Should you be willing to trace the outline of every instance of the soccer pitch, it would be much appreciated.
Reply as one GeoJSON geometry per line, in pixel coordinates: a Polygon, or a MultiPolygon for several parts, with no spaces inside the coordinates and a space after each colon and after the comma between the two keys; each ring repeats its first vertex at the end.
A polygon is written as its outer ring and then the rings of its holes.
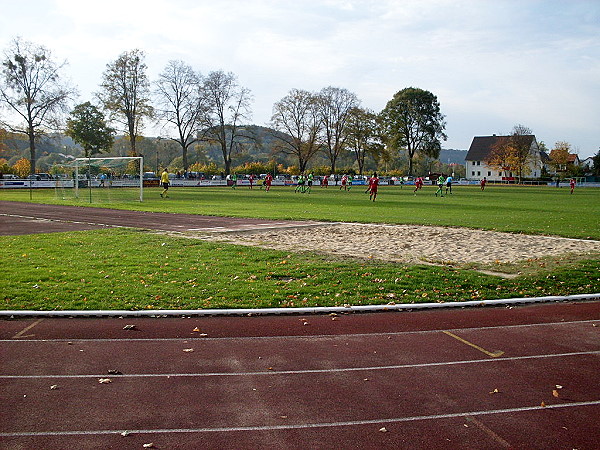
{"type": "MultiPolygon", "coordinates": [[[[562,257],[520,262],[513,278],[498,277],[468,268],[394,263],[356,258],[337,258],[320,253],[280,251],[182,238],[132,230],[101,230],[93,231],[3,237],[5,266],[0,281],[0,289],[4,294],[4,309],[169,309],[261,307],[329,306],[396,302],[427,302],[574,294],[600,292],[600,255],[566,255],[562,257]]],[[[326,189],[314,186],[311,194],[294,193],[293,188],[276,186],[268,193],[257,188],[170,188],[170,198],[160,199],[159,188],[144,189],[144,202],[93,202],[92,206],[176,213],[280,219],[306,219],[324,221],[452,226],[530,234],[546,234],[566,237],[600,240],[600,191],[594,188],[578,188],[572,196],[566,188],[490,186],[483,191],[473,186],[455,186],[453,195],[434,197],[435,187],[427,186],[415,196],[410,186],[381,187],[377,202],[369,202],[364,186],[355,186],[348,193],[332,186],[326,189]]],[[[33,202],[90,205],[83,197],[74,203],[57,198],[53,190],[32,192],[33,202]]],[[[0,191],[1,200],[29,201],[29,191],[0,191]]]]}

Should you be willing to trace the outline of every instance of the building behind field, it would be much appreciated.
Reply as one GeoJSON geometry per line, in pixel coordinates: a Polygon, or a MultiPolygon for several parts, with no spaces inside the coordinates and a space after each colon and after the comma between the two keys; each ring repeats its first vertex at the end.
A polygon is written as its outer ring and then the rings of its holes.
{"type": "MultiPolygon", "coordinates": [[[[478,136],[474,137],[468,152],[465,158],[466,172],[466,178],[473,180],[480,180],[485,177],[490,181],[510,181],[517,180],[519,175],[515,170],[503,165],[493,162],[494,158],[493,153],[500,147],[509,143],[512,136],[501,136],[493,135],[491,136],[478,136]]],[[[525,141],[529,148],[529,153],[527,157],[521,174],[529,178],[539,178],[542,174],[542,169],[548,161],[548,155],[544,152],[540,150],[536,139],[534,135],[520,136],[525,141]]]]}

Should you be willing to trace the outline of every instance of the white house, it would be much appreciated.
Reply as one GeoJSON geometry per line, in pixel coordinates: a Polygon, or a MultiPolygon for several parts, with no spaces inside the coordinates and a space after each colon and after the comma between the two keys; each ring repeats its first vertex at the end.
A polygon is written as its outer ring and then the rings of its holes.
{"type": "MultiPolygon", "coordinates": [[[[509,140],[512,136],[501,136],[493,135],[491,136],[478,136],[474,137],[468,152],[465,158],[466,166],[466,178],[474,180],[482,180],[484,177],[491,181],[508,181],[515,180],[518,174],[506,169],[502,169],[490,166],[487,163],[494,148],[504,142],[509,140]]],[[[540,150],[534,135],[522,136],[528,139],[530,147],[530,157],[528,163],[529,166],[524,175],[530,178],[537,178],[541,176],[542,172],[542,168],[549,158],[546,153],[540,150]]]]}

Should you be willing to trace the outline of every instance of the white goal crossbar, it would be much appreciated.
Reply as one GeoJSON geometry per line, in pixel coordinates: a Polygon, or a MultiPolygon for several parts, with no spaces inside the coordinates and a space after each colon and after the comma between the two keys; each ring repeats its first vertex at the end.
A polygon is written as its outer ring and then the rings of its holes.
{"type": "Polygon", "coordinates": [[[75,168],[75,178],[74,182],[75,194],[77,198],[79,196],[78,192],[78,188],[79,172],[78,170],[80,166],[79,162],[83,162],[82,167],[91,165],[91,161],[99,161],[122,160],[139,160],[139,182],[140,194],[139,199],[141,203],[143,200],[143,157],[103,157],[105,158],[96,157],[94,158],[89,157],[85,158],[77,158],[73,160],[75,168]]]}

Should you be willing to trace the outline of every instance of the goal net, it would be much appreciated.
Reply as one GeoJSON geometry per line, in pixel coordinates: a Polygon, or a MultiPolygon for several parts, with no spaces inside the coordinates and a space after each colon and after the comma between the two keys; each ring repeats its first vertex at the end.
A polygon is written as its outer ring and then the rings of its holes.
{"type": "Polygon", "coordinates": [[[68,164],[61,166],[61,173],[56,179],[56,196],[65,199],[77,199],[94,203],[112,203],[132,201],[143,201],[143,157],[96,157],[92,158],[76,158],[68,164]]]}

